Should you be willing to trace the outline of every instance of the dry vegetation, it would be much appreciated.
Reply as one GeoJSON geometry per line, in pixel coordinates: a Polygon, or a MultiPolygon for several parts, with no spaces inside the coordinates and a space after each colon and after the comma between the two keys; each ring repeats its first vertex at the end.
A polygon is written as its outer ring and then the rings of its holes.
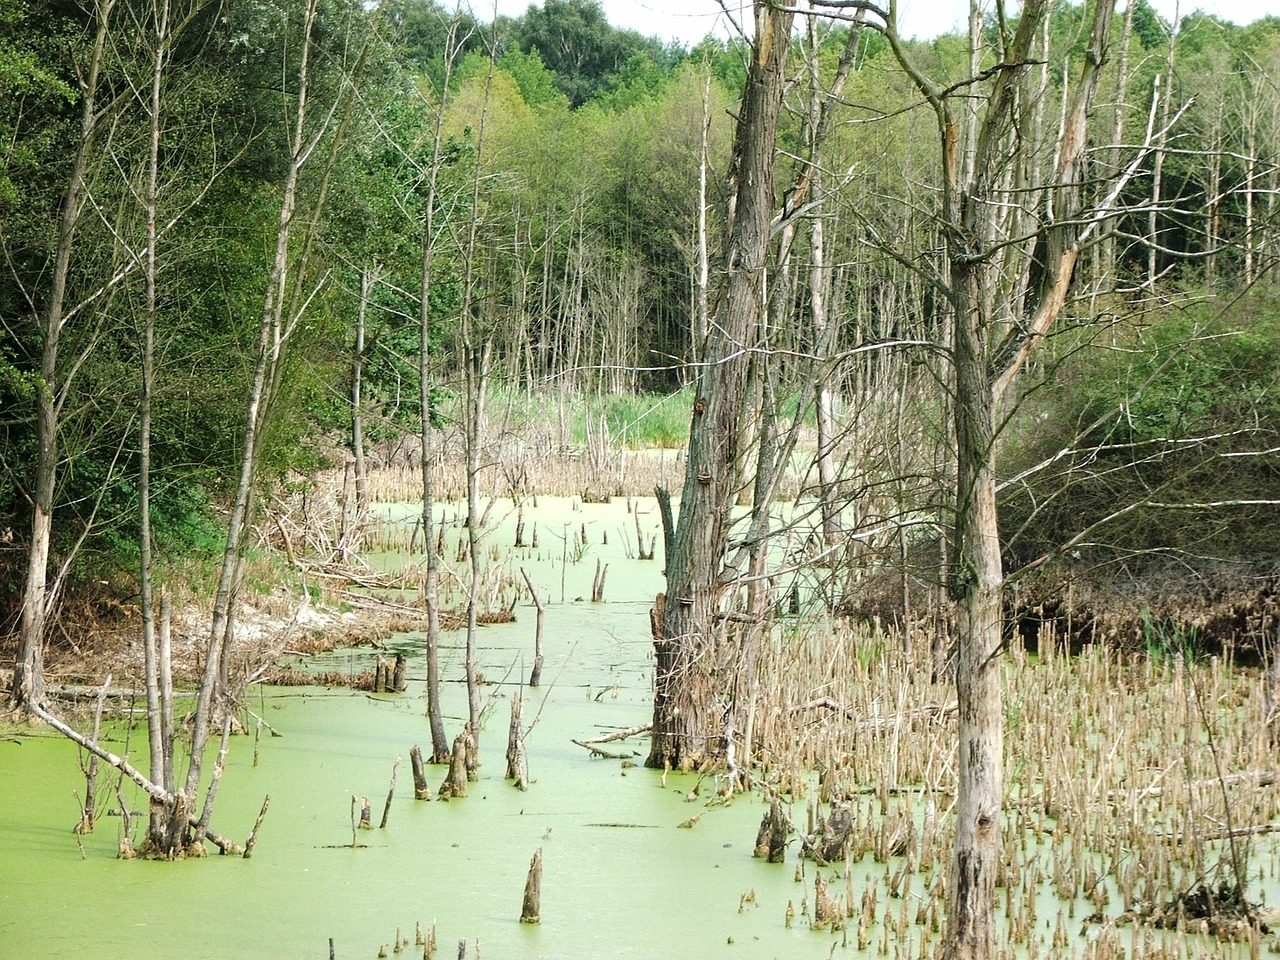
{"type": "MultiPolygon", "coordinates": [[[[1249,902],[1278,867],[1271,833],[1280,829],[1279,776],[1261,675],[1219,658],[1191,659],[1178,649],[1125,653],[1101,644],[1088,646],[1077,656],[1063,655],[1059,638],[1046,628],[1039,659],[1014,645],[1005,661],[1005,763],[1008,792],[1000,895],[1009,932],[1001,956],[1204,957],[1224,955],[1223,941],[1263,944],[1268,917],[1249,902]]],[[[865,948],[869,926],[900,956],[928,956],[937,940],[950,851],[947,824],[956,781],[953,686],[931,681],[930,640],[853,628],[847,623],[805,622],[782,629],[764,651],[759,666],[756,756],[764,789],[792,801],[792,822],[807,835],[819,837],[842,803],[852,816],[847,859],[885,863],[866,885],[848,880],[845,869],[809,867],[822,877],[823,894],[796,892],[809,922],[809,904],[828,897],[825,919],[865,948]]]]}

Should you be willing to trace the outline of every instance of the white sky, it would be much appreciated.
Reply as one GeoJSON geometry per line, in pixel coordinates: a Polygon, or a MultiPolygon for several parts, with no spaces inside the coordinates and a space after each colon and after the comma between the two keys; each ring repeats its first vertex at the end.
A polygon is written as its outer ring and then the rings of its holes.
{"type": "MultiPolygon", "coordinates": [[[[607,18],[613,26],[635,30],[645,35],[656,35],[665,40],[677,40],[687,46],[696,43],[709,32],[730,33],[718,0],[601,0],[607,18]]],[[[967,18],[968,0],[899,0],[900,22],[904,35],[928,38],[960,27],[967,18]]],[[[1152,6],[1169,20],[1198,8],[1238,24],[1247,24],[1277,10],[1276,0],[1152,0],[1152,6]]],[[[475,15],[482,20],[491,20],[495,1],[499,15],[519,16],[530,4],[531,0],[473,0],[475,15]]],[[[727,0],[730,9],[744,9],[749,22],[750,3],[745,0],[727,0]]],[[[1118,7],[1123,10],[1124,0],[1118,0],[1118,7]]]]}

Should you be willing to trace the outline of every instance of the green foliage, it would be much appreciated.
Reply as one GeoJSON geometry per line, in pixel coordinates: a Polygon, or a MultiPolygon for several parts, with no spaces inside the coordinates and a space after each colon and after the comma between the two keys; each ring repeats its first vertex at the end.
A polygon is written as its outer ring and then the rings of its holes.
{"type": "Polygon", "coordinates": [[[1251,558],[1280,555],[1280,526],[1275,508],[1256,502],[1273,499],[1280,461],[1274,451],[1280,443],[1280,372],[1273,361],[1280,348],[1280,292],[1258,289],[1227,307],[1206,298],[1178,312],[1063,337],[1058,344],[1053,386],[1027,399],[1011,427],[1011,442],[1002,455],[1002,475],[1021,478],[1002,492],[1002,528],[1014,566],[1051,553],[1085,528],[1093,528],[1078,553],[1092,560],[1135,554],[1172,552],[1200,557],[1251,558]]]}
{"type": "Polygon", "coordinates": [[[599,102],[608,109],[622,110],[657,98],[672,77],[672,73],[658,64],[649,52],[634,54],[622,68],[609,81],[609,89],[599,97],[599,102]]]}
{"type": "Polygon", "coordinates": [[[603,415],[611,437],[621,445],[631,448],[655,447],[664,448],[680,447],[687,443],[693,402],[693,393],[691,387],[671,394],[608,395],[598,398],[587,406],[587,414],[603,415]]]}
{"type": "Polygon", "coordinates": [[[1179,624],[1156,619],[1145,606],[1141,611],[1143,647],[1147,657],[1153,662],[1173,666],[1179,661],[1189,665],[1195,660],[1197,632],[1194,626],[1186,628],[1179,624]]]}
{"type": "Polygon", "coordinates": [[[667,49],[655,38],[645,38],[635,32],[611,27],[597,0],[545,0],[542,7],[530,5],[525,14],[514,23],[513,42],[525,54],[537,50],[547,68],[554,74],[556,86],[568,99],[571,106],[578,107],[609,89],[617,75],[634,56],[646,54],[669,71],[680,52],[667,49]]]}
{"type": "Polygon", "coordinates": [[[567,104],[567,98],[556,87],[554,74],[546,67],[538,50],[534,49],[526,52],[517,48],[506,51],[499,61],[499,66],[513,77],[525,103],[535,110],[567,104]]]}

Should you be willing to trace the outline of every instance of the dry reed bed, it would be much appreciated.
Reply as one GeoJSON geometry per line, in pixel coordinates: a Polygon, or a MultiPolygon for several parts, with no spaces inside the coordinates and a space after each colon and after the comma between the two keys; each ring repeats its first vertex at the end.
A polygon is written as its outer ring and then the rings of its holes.
{"type": "MultiPolygon", "coordinates": [[[[1004,659],[1007,808],[999,894],[1006,929],[998,954],[1003,957],[1161,958],[1242,957],[1280,949],[1262,930],[1226,919],[1215,928],[1217,938],[1202,935],[1211,925],[1167,906],[1202,885],[1231,884],[1238,861],[1250,898],[1276,883],[1276,847],[1268,833],[1278,825],[1276,763],[1265,726],[1260,675],[1227,662],[1116,653],[1098,646],[1075,656],[1032,657],[1016,648],[1004,659]]],[[[928,638],[872,632],[837,623],[811,621],[779,631],[760,656],[756,759],[770,788],[790,797],[792,822],[810,834],[828,813],[828,798],[845,798],[854,822],[847,865],[797,867],[797,878],[813,872],[789,909],[807,922],[839,931],[842,942],[892,957],[928,957],[938,944],[950,841],[949,816],[955,786],[953,687],[930,681],[928,638]],[[848,866],[869,857],[883,865],[862,882],[848,866]]],[[[1040,649],[1052,651],[1054,638],[1046,635],[1040,649]]]]}

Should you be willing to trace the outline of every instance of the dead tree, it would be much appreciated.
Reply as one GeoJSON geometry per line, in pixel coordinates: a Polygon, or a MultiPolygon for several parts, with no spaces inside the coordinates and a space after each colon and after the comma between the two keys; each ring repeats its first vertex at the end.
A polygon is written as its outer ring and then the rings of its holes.
{"type": "Polygon", "coordinates": [[[724,288],[702,349],[691,423],[686,473],[675,532],[666,561],[668,581],[664,611],[654,615],[656,664],[652,740],[647,766],[689,769],[722,752],[719,718],[715,716],[718,682],[714,666],[723,626],[721,605],[738,572],[726,563],[731,507],[737,500],[743,474],[744,411],[748,394],[749,349],[758,340],[770,246],[774,177],[774,155],[793,12],[756,0],[753,49],[735,140],[731,174],[732,213],[723,252],[724,288]]]}

